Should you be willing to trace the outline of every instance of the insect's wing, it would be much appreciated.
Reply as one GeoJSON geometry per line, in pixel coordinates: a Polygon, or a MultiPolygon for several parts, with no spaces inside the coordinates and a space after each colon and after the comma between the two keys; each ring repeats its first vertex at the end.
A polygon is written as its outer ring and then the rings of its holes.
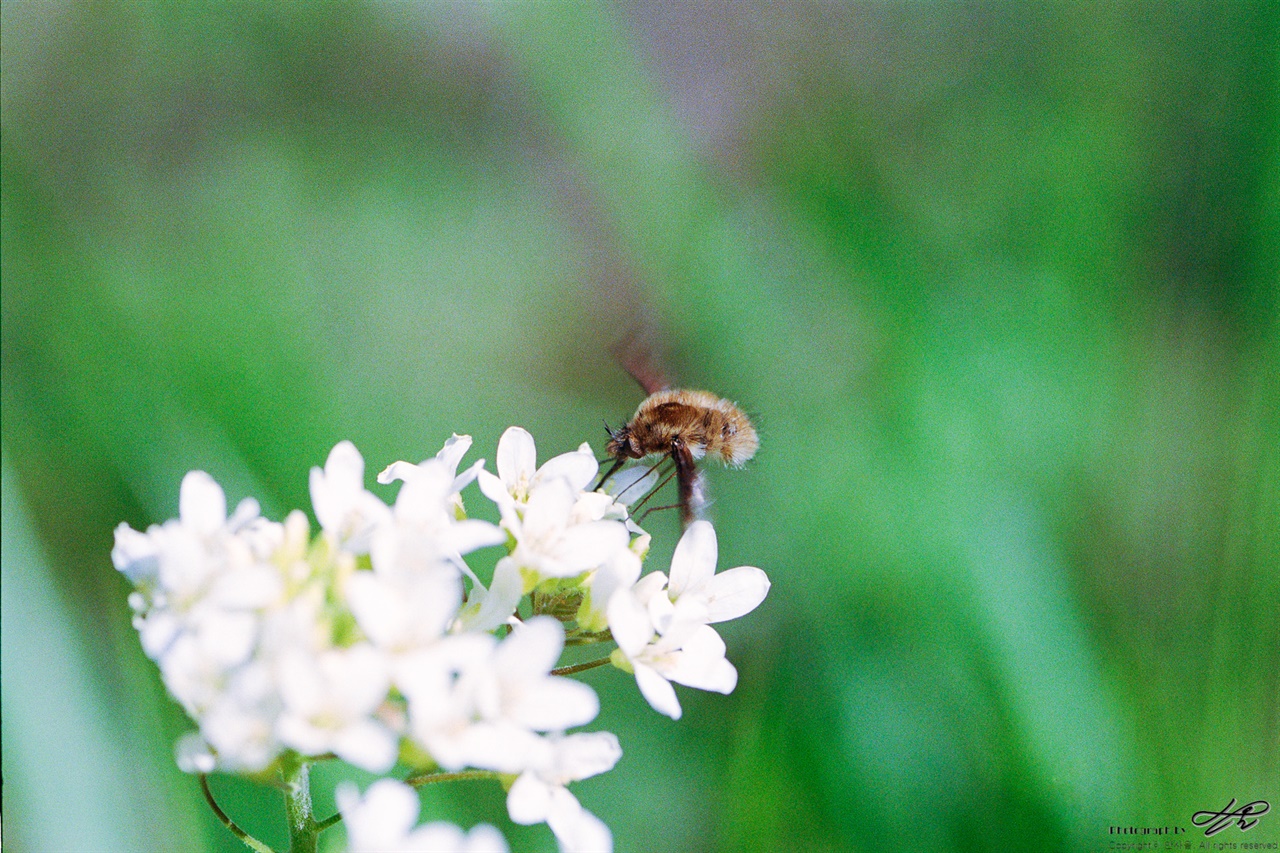
{"type": "Polygon", "coordinates": [[[695,520],[702,517],[707,504],[706,484],[705,475],[698,469],[690,451],[686,445],[681,442],[675,444],[672,451],[672,457],[675,462],[682,524],[686,528],[695,520]]]}
{"type": "Polygon", "coordinates": [[[705,473],[700,469],[695,469],[689,502],[689,510],[691,517],[691,521],[695,519],[702,519],[706,517],[706,512],[709,501],[707,491],[707,479],[705,473]]]}
{"type": "Polygon", "coordinates": [[[658,359],[655,354],[656,344],[653,340],[654,332],[644,337],[640,328],[633,328],[613,349],[614,354],[620,364],[640,385],[647,395],[670,388],[671,384],[661,367],[658,359]]]}

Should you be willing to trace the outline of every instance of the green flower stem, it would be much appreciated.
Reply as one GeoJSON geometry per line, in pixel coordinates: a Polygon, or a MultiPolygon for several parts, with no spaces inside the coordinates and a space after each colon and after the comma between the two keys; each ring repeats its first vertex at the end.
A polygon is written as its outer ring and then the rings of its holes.
{"type": "Polygon", "coordinates": [[[416,774],[406,779],[406,784],[416,787],[440,782],[487,779],[501,780],[501,774],[495,771],[481,770],[467,770],[455,772],[431,772],[416,774]]]}
{"type": "Polygon", "coordinates": [[[290,841],[289,853],[316,853],[320,825],[314,817],[309,786],[309,776],[310,762],[296,756],[293,761],[287,761],[282,768],[282,777],[287,786],[285,797],[286,817],[289,829],[290,841]]]}
{"type": "Polygon", "coordinates": [[[251,849],[260,853],[274,853],[271,848],[241,829],[220,807],[215,800],[208,783],[207,775],[202,773],[198,777],[201,788],[207,802],[218,818],[231,832],[251,849]]]}
{"type": "Polygon", "coordinates": [[[550,675],[557,676],[568,676],[607,664],[611,663],[611,656],[602,658],[578,664],[555,668],[550,671],[550,675]]]}
{"type": "Polygon", "coordinates": [[[317,833],[321,832],[340,822],[343,817],[341,813],[335,813],[328,818],[316,824],[317,833]]]}

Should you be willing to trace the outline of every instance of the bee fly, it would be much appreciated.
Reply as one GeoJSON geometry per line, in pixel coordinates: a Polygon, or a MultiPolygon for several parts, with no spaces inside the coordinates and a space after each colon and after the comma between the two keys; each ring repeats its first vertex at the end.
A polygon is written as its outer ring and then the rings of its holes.
{"type": "Polygon", "coordinates": [[[718,459],[727,466],[740,467],[755,455],[759,444],[758,435],[748,416],[735,404],[706,391],[668,388],[660,380],[650,379],[631,371],[649,395],[639,406],[629,422],[616,430],[610,430],[605,452],[616,461],[601,479],[602,484],[629,459],[656,459],[655,468],[670,457],[674,465],[682,524],[686,527],[700,515],[706,503],[704,476],[697,468],[697,461],[707,456],[718,459]]]}

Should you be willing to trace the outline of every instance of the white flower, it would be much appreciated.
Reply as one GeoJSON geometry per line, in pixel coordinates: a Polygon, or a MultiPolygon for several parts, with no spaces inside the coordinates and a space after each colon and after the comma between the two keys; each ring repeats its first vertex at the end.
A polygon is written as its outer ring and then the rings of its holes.
{"type": "Polygon", "coordinates": [[[487,588],[472,576],[473,584],[467,603],[459,613],[457,625],[459,629],[467,631],[490,631],[511,620],[525,592],[525,582],[514,562],[508,557],[504,557],[496,564],[492,584],[487,588]]]}
{"type": "Polygon", "coordinates": [[[591,688],[582,683],[550,675],[563,647],[564,633],[560,623],[549,617],[534,617],[499,644],[488,634],[467,634],[448,637],[404,666],[402,688],[409,701],[411,732],[441,766],[451,770],[469,766],[514,773],[525,769],[527,753],[539,742],[534,732],[561,731],[591,721],[599,711],[598,699],[591,688]]]}
{"type": "Polygon", "coordinates": [[[611,656],[616,666],[634,672],[640,692],[654,709],[674,719],[680,719],[681,709],[671,682],[727,694],[736,686],[737,672],[724,656],[725,645],[711,626],[686,623],[665,635],[657,635],[647,613],[627,591],[619,591],[611,601],[608,612],[611,631],[618,647],[611,656]]]}
{"type": "Polygon", "coordinates": [[[644,534],[631,542],[630,548],[615,551],[609,561],[587,575],[582,584],[584,593],[582,602],[576,615],[577,622],[583,630],[597,632],[605,630],[608,626],[607,615],[607,605],[616,591],[630,589],[640,577],[643,557],[649,546],[649,534],[644,534]]]}
{"type": "Polygon", "coordinates": [[[231,612],[205,604],[182,619],[166,618],[171,614],[157,614],[157,618],[148,619],[143,632],[144,644],[164,642],[155,656],[167,689],[196,720],[226,692],[229,672],[250,659],[258,640],[259,619],[253,614],[245,612],[231,612]],[[160,631],[149,631],[154,626],[162,626],[160,631]]]}
{"type": "Polygon", "coordinates": [[[347,578],[345,587],[347,602],[359,625],[371,642],[382,651],[397,657],[431,644],[443,636],[456,616],[462,600],[462,583],[459,574],[451,565],[442,563],[427,571],[390,575],[369,571],[356,571],[347,578]]]}
{"type": "MultiPolygon", "coordinates": [[[[483,468],[484,460],[479,460],[461,474],[457,474],[457,468],[462,458],[471,447],[472,439],[469,435],[460,435],[455,433],[446,442],[433,458],[440,463],[453,479],[451,493],[456,497],[459,492],[473,481],[483,468]]],[[[405,481],[413,479],[419,466],[403,461],[398,461],[385,468],[377,477],[378,483],[387,484],[398,480],[405,481]]]]}
{"type": "Polygon", "coordinates": [[[486,720],[507,719],[534,731],[562,730],[586,723],[595,718],[599,708],[598,700],[593,690],[583,683],[548,674],[556,665],[564,645],[564,629],[554,618],[540,616],[531,619],[516,628],[495,650],[484,679],[477,682],[475,696],[477,711],[486,720]]]}
{"type": "Polygon", "coordinates": [[[571,577],[602,564],[615,549],[625,546],[629,538],[622,524],[602,521],[613,500],[604,494],[585,491],[599,468],[588,444],[582,444],[578,450],[556,456],[537,469],[533,436],[519,427],[510,427],[500,439],[497,457],[498,477],[483,471],[479,474],[481,489],[500,509],[504,526],[518,543],[512,555],[516,567],[544,578],[571,577]]]}
{"type": "MultiPolygon", "coordinates": [[[[656,472],[630,469],[610,478],[602,491],[588,490],[598,471],[598,464],[588,443],[581,444],[578,449],[552,458],[540,467],[536,467],[536,450],[533,437],[522,428],[513,426],[505,431],[499,442],[497,457],[497,477],[482,470],[479,475],[481,489],[500,509],[504,522],[524,515],[533,494],[540,486],[554,480],[563,480],[576,497],[569,517],[573,524],[605,519],[628,521],[626,502],[618,500],[619,491],[627,491],[632,501],[643,495],[656,480],[656,472]]],[[[627,522],[633,533],[641,531],[627,522]]]]}
{"type": "Polygon", "coordinates": [[[510,509],[503,519],[502,526],[510,532],[516,543],[512,553],[497,562],[491,586],[487,590],[476,580],[473,596],[463,614],[462,623],[471,630],[490,630],[511,618],[523,595],[549,579],[573,578],[603,567],[625,564],[630,535],[625,524],[615,520],[595,519],[578,511],[591,493],[577,493],[569,480],[557,478],[538,483],[529,495],[522,514],[510,509]]]}
{"type": "Polygon", "coordinates": [[[511,516],[504,518],[503,523],[516,540],[516,547],[510,556],[518,569],[527,573],[526,592],[541,579],[574,577],[604,564],[618,551],[628,547],[630,536],[624,523],[613,520],[583,520],[573,517],[579,494],[568,480],[554,479],[540,483],[531,491],[522,517],[511,516]]]}
{"type": "MultiPolygon", "coordinates": [[[[256,772],[265,768],[279,753],[283,747],[276,735],[275,726],[280,710],[278,690],[269,665],[262,661],[253,660],[231,673],[214,703],[196,718],[200,727],[199,737],[208,747],[208,754],[194,762],[190,744],[200,742],[191,737],[179,742],[179,762],[181,767],[184,759],[191,761],[198,772],[216,755],[217,769],[229,772],[256,772]]],[[[192,767],[182,767],[191,773],[192,767]]]]}
{"type": "Polygon", "coordinates": [[[647,575],[628,589],[619,589],[610,599],[607,612],[609,627],[618,646],[613,655],[615,665],[633,671],[642,694],[654,709],[676,720],[682,712],[671,682],[727,694],[736,687],[737,671],[726,659],[724,642],[708,624],[738,617],[754,609],[766,595],[770,585],[763,571],[753,567],[738,567],[717,575],[715,569],[718,549],[714,529],[706,521],[695,521],[681,538],[672,559],[670,582],[661,572],[647,575]]]}
{"type": "MultiPolygon", "coordinates": [[[[549,580],[573,578],[613,566],[624,566],[631,533],[625,507],[605,492],[587,491],[599,467],[586,442],[576,450],[553,458],[537,468],[534,438],[520,427],[511,427],[501,436],[497,456],[498,476],[481,471],[479,477],[481,489],[500,509],[503,527],[515,543],[511,553],[496,564],[492,585],[487,589],[477,582],[460,622],[469,629],[490,630],[511,618],[522,596],[549,580]]],[[[603,627],[603,601],[588,610],[603,627]]],[[[630,567],[618,569],[625,575],[630,567]]]]}
{"type": "Polygon", "coordinates": [[[379,482],[404,481],[393,508],[393,523],[377,529],[369,551],[375,570],[385,574],[431,571],[442,561],[450,562],[460,571],[468,571],[460,556],[479,548],[504,542],[506,537],[499,528],[488,522],[477,520],[459,520],[460,504],[457,493],[476,476],[483,459],[462,475],[455,474],[459,447],[464,453],[470,442],[469,437],[455,435],[438,456],[416,465],[400,462],[391,465],[379,475],[379,482]]]}
{"type": "Polygon", "coordinates": [[[224,492],[209,475],[195,470],[184,477],[180,493],[180,517],[152,527],[144,534],[121,527],[112,559],[139,587],[130,598],[144,651],[158,663],[165,686],[199,725],[203,754],[189,747],[197,740],[188,739],[180,756],[184,767],[199,768],[214,762],[222,769],[262,770],[281,749],[272,729],[281,703],[258,652],[267,615],[282,603],[287,583],[273,557],[290,540],[285,526],[259,518],[257,502],[246,499],[228,519],[224,492]]]}
{"type": "Polygon", "coordinates": [[[122,522],[115,528],[115,543],[111,555],[115,568],[125,575],[135,586],[144,585],[154,585],[158,578],[158,569],[159,563],[157,542],[154,536],[134,530],[126,522],[122,522]]]}
{"type": "Polygon", "coordinates": [[[672,558],[667,594],[677,609],[694,604],[705,614],[706,623],[715,623],[737,618],[755,609],[764,599],[771,585],[765,573],[757,567],[737,567],[717,574],[715,570],[718,557],[717,533],[709,522],[698,520],[691,524],[678,543],[672,558]]]}
{"type": "Polygon", "coordinates": [[[607,826],[594,815],[584,809],[566,787],[569,782],[585,779],[611,769],[622,755],[617,739],[611,732],[573,734],[565,737],[549,736],[541,739],[530,753],[527,768],[519,776],[508,793],[508,811],[512,820],[521,824],[548,823],[564,853],[596,853],[612,850],[612,836],[607,826]]]}
{"type": "Polygon", "coordinates": [[[333,648],[316,655],[300,650],[282,655],[276,673],[284,709],[276,727],[281,741],[304,755],[316,755],[331,751],[348,762],[374,772],[388,771],[396,761],[398,737],[385,725],[372,716],[387,697],[390,685],[389,667],[383,656],[367,643],[348,648],[333,648]]]}
{"type": "Polygon", "coordinates": [[[538,484],[557,479],[566,481],[574,492],[584,492],[598,471],[598,464],[587,443],[583,443],[577,450],[554,457],[538,469],[536,462],[536,449],[533,437],[523,428],[512,426],[506,430],[500,438],[496,457],[497,477],[485,471],[479,473],[480,485],[484,494],[496,503],[502,511],[505,519],[508,512],[524,508],[532,491],[538,484]]]}
{"type": "Polygon", "coordinates": [[[363,484],[364,460],[352,442],[344,440],[335,446],[329,454],[324,468],[312,468],[310,476],[310,491],[314,511],[322,529],[334,538],[338,546],[354,554],[366,554],[374,530],[390,521],[390,509],[381,499],[366,490],[363,484]]]}
{"type": "Polygon", "coordinates": [[[245,606],[259,605],[279,592],[269,568],[258,565],[283,538],[282,527],[258,517],[258,502],[245,498],[231,518],[227,518],[225,496],[220,486],[204,471],[191,471],[184,477],[180,491],[180,518],[151,526],[144,535],[121,524],[116,531],[116,543],[112,555],[115,567],[136,583],[152,603],[186,610],[211,593],[210,583],[219,582],[212,595],[245,606]],[[228,581],[228,574],[244,572],[228,581]]]}
{"type": "MultiPolygon", "coordinates": [[[[468,633],[445,636],[437,643],[405,656],[397,670],[396,685],[407,698],[410,736],[427,751],[438,764],[448,770],[458,770],[473,762],[468,740],[471,728],[477,720],[469,686],[473,672],[487,665],[497,640],[490,633],[468,633]]],[[[501,750],[506,744],[496,744],[495,748],[501,750]]]]}
{"type": "MultiPolygon", "coordinates": [[[[716,574],[716,533],[705,521],[692,524],[675,549],[669,572],[640,576],[651,538],[630,519],[628,505],[657,481],[653,468],[625,470],[599,490],[590,490],[599,467],[587,444],[537,466],[536,447],[528,432],[513,426],[499,440],[496,476],[483,471],[483,459],[458,472],[472,439],[455,433],[433,458],[416,465],[398,461],[379,474],[379,483],[402,482],[391,507],[364,488],[364,460],[351,442],[340,442],[309,478],[321,540],[313,543],[306,516],[297,510],[282,525],[260,518],[257,502],[245,499],[229,517],[224,492],[208,474],[194,470],[182,480],[179,517],[140,533],[122,524],[117,530],[112,562],[135,584],[129,599],[145,652],[157,661],[166,686],[199,726],[177,743],[177,761],[186,772],[260,772],[288,749],[309,757],[330,753],[375,774],[391,770],[403,744],[447,771],[471,767],[499,772],[509,783],[508,812],[519,824],[547,822],[564,853],[611,851],[611,831],[570,793],[568,785],[614,768],[622,753],[612,733],[564,734],[596,718],[600,702],[590,686],[553,675],[565,643],[565,627],[552,616],[516,617],[524,594],[537,590],[532,608],[576,618],[578,636],[610,629],[618,645],[611,661],[634,675],[643,696],[658,711],[677,719],[681,712],[673,683],[729,694],[738,677],[712,624],[751,612],[770,589],[765,573],[747,565],[716,574]],[[501,526],[466,518],[460,492],[475,479],[500,509],[501,526]],[[462,558],[480,547],[509,543],[486,590],[462,558]],[[504,623],[512,629],[501,641],[489,632],[504,623]]],[[[417,795],[404,784],[384,779],[361,794],[351,785],[337,791],[352,851],[506,851],[506,842],[489,826],[464,831],[443,822],[417,826],[417,795]]]]}
{"type": "Polygon", "coordinates": [[[354,784],[347,782],[341,783],[334,794],[348,835],[348,853],[507,853],[509,847],[497,829],[481,823],[467,833],[452,824],[436,822],[414,827],[421,807],[416,792],[406,784],[392,779],[382,779],[372,783],[362,798],[354,784]]]}

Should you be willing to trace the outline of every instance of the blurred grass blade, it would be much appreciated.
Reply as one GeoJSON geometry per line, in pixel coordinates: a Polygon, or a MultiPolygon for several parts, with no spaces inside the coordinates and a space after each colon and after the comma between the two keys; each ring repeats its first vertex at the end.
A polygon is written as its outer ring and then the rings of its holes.
{"type": "Polygon", "coordinates": [[[5,461],[3,475],[2,639],[4,826],[6,848],[15,851],[191,851],[199,849],[199,839],[190,835],[195,817],[184,812],[167,790],[175,770],[158,766],[155,757],[131,752],[119,728],[134,726],[138,721],[103,712],[111,707],[98,686],[59,597],[11,469],[5,461]]]}

